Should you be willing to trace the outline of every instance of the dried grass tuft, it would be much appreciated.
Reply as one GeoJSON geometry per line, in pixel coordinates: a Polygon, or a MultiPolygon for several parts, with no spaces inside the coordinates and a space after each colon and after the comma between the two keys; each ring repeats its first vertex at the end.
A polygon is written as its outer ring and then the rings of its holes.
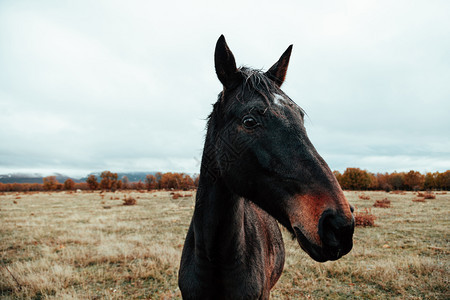
{"type": "Polygon", "coordinates": [[[366,200],[370,200],[370,196],[364,194],[360,194],[362,195],[359,195],[359,199],[366,200]]]}
{"type": "Polygon", "coordinates": [[[181,197],[183,197],[183,195],[179,193],[173,193],[172,198],[173,199],[177,199],[181,197]]]}
{"type": "Polygon", "coordinates": [[[430,192],[426,192],[424,195],[424,199],[435,199],[436,197],[436,195],[434,193],[430,192]]]}
{"type": "Polygon", "coordinates": [[[355,219],[355,226],[358,227],[371,227],[375,226],[375,222],[376,216],[374,216],[371,212],[370,208],[368,209],[366,208],[363,212],[355,211],[354,215],[355,219]]]}
{"type": "Polygon", "coordinates": [[[123,205],[132,206],[130,205],[135,205],[137,204],[137,200],[134,197],[130,196],[125,196],[123,200],[123,205]]]}
{"type": "Polygon", "coordinates": [[[405,192],[400,190],[396,190],[389,193],[394,194],[404,195],[407,193],[405,192]]]}
{"type": "Polygon", "coordinates": [[[373,205],[374,207],[385,208],[389,208],[391,204],[391,201],[386,198],[382,199],[384,200],[376,200],[374,204],[373,205]]]}
{"type": "Polygon", "coordinates": [[[422,198],[413,199],[412,201],[415,202],[427,202],[424,200],[426,199],[422,197],[422,198]]]}

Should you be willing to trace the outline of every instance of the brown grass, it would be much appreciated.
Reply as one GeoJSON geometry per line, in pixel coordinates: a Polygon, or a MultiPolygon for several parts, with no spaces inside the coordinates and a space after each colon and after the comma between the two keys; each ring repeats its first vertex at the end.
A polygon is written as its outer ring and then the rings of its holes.
{"type": "Polygon", "coordinates": [[[372,214],[370,208],[365,208],[363,212],[355,211],[354,215],[355,219],[355,226],[360,227],[368,227],[375,226],[375,221],[376,217],[372,214]]]}
{"type": "Polygon", "coordinates": [[[364,195],[366,194],[361,194],[360,196],[359,194],[359,199],[366,200],[370,200],[370,196],[364,195]]]}
{"type": "Polygon", "coordinates": [[[406,195],[406,192],[404,191],[398,190],[394,190],[396,191],[391,191],[390,194],[401,195],[406,195]]]}
{"type": "MultiPolygon", "coordinates": [[[[193,211],[193,199],[186,197],[173,200],[169,192],[140,193],[128,192],[105,192],[104,204],[100,204],[99,193],[84,192],[71,194],[53,193],[19,194],[22,198],[18,204],[12,203],[16,195],[9,193],[0,196],[0,299],[180,299],[181,295],[177,286],[177,275],[182,247],[193,211]],[[136,198],[139,194],[139,205],[129,206],[118,205],[117,200],[109,200],[112,195],[122,198],[126,195],[136,198]]],[[[361,214],[368,213],[376,218],[376,226],[356,227],[354,238],[354,247],[350,253],[337,261],[317,263],[301,250],[297,242],[290,239],[289,232],[282,230],[286,247],[286,261],[283,274],[271,293],[271,299],[449,299],[450,252],[447,243],[450,208],[450,195],[437,195],[435,200],[419,205],[410,201],[417,195],[412,192],[389,195],[392,205],[389,210],[374,208],[370,210],[372,203],[358,198],[361,192],[344,192],[350,203],[358,208],[355,212],[357,220],[361,214]]],[[[373,199],[381,199],[385,192],[364,192],[373,199]]]]}
{"type": "Polygon", "coordinates": [[[423,202],[421,203],[426,202],[425,198],[421,197],[423,198],[418,198],[411,200],[414,202],[423,202]]]}
{"type": "Polygon", "coordinates": [[[385,198],[381,200],[376,200],[374,204],[373,203],[373,207],[385,208],[389,208],[391,205],[391,201],[386,198],[385,198]]]}
{"type": "Polygon", "coordinates": [[[134,197],[127,195],[129,196],[125,196],[123,200],[123,205],[131,206],[132,205],[136,205],[137,203],[136,197],[135,199],[134,197]]]}
{"type": "Polygon", "coordinates": [[[177,199],[181,197],[183,197],[183,195],[179,193],[172,193],[172,199],[177,199]]]}
{"type": "Polygon", "coordinates": [[[436,195],[431,192],[427,192],[424,194],[424,198],[427,199],[435,199],[436,197],[436,195]]]}

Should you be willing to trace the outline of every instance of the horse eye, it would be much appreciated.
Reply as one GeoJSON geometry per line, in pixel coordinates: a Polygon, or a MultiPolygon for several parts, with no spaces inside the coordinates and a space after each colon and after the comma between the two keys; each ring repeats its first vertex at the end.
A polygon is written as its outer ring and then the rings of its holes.
{"type": "Polygon", "coordinates": [[[256,120],[252,117],[251,116],[247,116],[243,118],[242,122],[245,128],[246,127],[247,129],[251,129],[257,126],[258,124],[256,120]]]}

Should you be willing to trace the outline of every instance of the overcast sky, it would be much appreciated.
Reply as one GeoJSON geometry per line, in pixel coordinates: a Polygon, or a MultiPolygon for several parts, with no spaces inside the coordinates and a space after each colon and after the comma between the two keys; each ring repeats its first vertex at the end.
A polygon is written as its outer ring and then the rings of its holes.
{"type": "Polygon", "coordinates": [[[450,170],[450,1],[219,1],[4,1],[0,2],[0,174],[15,172],[63,173],[79,177],[93,171],[161,171],[198,172],[207,118],[222,87],[214,72],[213,53],[217,38],[223,33],[239,64],[267,70],[290,44],[294,46],[286,81],[282,89],[307,112],[306,126],[310,139],[333,170],[344,171],[346,167],[357,167],[374,172],[418,170],[422,172],[450,170]]]}

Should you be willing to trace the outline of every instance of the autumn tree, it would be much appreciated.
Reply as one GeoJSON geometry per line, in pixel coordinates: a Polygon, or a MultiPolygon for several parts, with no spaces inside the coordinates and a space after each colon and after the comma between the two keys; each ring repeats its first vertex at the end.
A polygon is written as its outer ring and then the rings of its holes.
{"type": "Polygon", "coordinates": [[[137,182],[133,182],[133,189],[139,190],[143,190],[145,187],[144,183],[140,180],[137,182]]]}
{"type": "Polygon", "coordinates": [[[160,182],[160,185],[162,189],[180,189],[181,181],[182,179],[182,175],[178,173],[167,172],[167,173],[162,174],[160,182]]]}
{"type": "Polygon", "coordinates": [[[449,190],[450,190],[450,170],[448,170],[443,173],[438,173],[436,177],[436,184],[440,189],[449,190]]]}
{"type": "Polygon", "coordinates": [[[186,190],[194,188],[194,179],[193,181],[192,177],[187,174],[182,174],[181,189],[186,190]]]}
{"type": "Polygon", "coordinates": [[[56,190],[58,186],[59,183],[58,182],[56,179],[56,176],[48,176],[43,178],[43,185],[44,189],[48,191],[52,190],[56,190]]]}
{"type": "Polygon", "coordinates": [[[109,171],[103,171],[100,176],[101,177],[100,186],[102,189],[109,190],[113,190],[117,189],[118,178],[118,174],[117,173],[113,173],[109,171]]]}
{"type": "Polygon", "coordinates": [[[181,189],[186,190],[194,187],[194,182],[192,178],[187,174],[183,173],[173,173],[170,172],[162,174],[161,178],[159,182],[160,187],[164,189],[181,189]]]}
{"type": "Polygon", "coordinates": [[[145,185],[147,190],[150,191],[152,189],[156,188],[156,183],[157,185],[156,178],[154,175],[148,174],[147,176],[146,174],[145,185]]]}
{"type": "Polygon", "coordinates": [[[97,182],[97,178],[96,176],[92,174],[93,175],[89,175],[86,181],[87,185],[88,183],[89,189],[94,190],[98,189],[99,185],[98,180],[97,182]]]}
{"type": "Polygon", "coordinates": [[[368,172],[364,170],[362,170],[358,168],[347,168],[343,174],[342,175],[342,186],[344,189],[357,190],[367,190],[371,183],[371,179],[368,172]]]}
{"type": "Polygon", "coordinates": [[[67,190],[73,190],[75,186],[75,182],[72,179],[68,178],[64,183],[64,189],[67,190]]]}
{"type": "Polygon", "coordinates": [[[404,175],[403,173],[399,173],[395,172],[388,175],[388,182],[392,187],[395,190],[399,190],[403,188],[404,186],[404,175]]]}
{"type": "Polygon", "coordinates": [[[429,190],[436,189],[437,187],[436,183],[437,173],[438,172],[434,173],[429,172],[425,174],[424,183],[424,188],[425,190],[429,190]]]}
{"type": "Polygon", "coordinates": [[[376,176],[377,182],[377,189],[379,189],[384,190],[388,192],[393,189],[392,185],[389,182],[389,173],[378,173],[374,176],[376,176]]]}
{"type": "Polygon", "coordinates": [[[122,180],[118,180],[116,185],[116,189],[121,190],[119,189],[123,189],[123,184],[122,180]]]}
{"type": "Polygon", "coordinates": [[[425,178],[422,174],[416,171],[410,170],[412,171],[410,171],[404,175],[404,183],[403,183],[406,189],[411,190],[415,190],[422,189],[424,184],[425,178]]]}

